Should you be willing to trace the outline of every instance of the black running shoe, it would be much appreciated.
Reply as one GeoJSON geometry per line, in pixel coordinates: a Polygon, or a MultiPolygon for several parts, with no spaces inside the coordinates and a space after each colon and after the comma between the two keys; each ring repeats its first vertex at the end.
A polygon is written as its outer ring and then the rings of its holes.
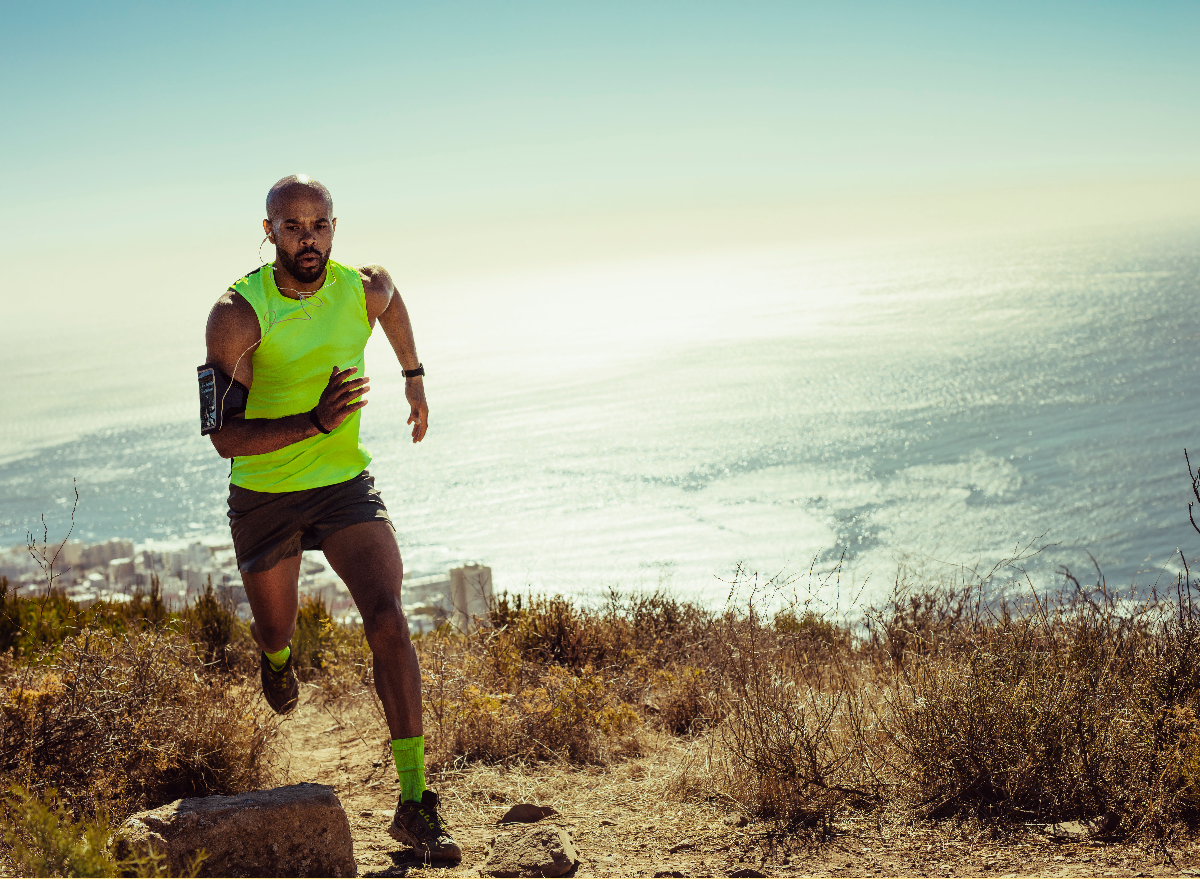
{"type": "Polygon", "coordinates": [[[296,707],[299,693],[298,682],[293,667],[291,654],[281,671],[275,672],[265,654],[261,654],[261,681],[265,698],[276,713],[285,715],[296,707]]]}
{"type": "Polygon", "coordinates": [[[425,790],[421,802],[398,802],[394,818],[388,830],[393,839],[411,846],[421,859],[461,861],[462,850],[442,825],[437,811],[438,797],[432,790],[425,790]]]}

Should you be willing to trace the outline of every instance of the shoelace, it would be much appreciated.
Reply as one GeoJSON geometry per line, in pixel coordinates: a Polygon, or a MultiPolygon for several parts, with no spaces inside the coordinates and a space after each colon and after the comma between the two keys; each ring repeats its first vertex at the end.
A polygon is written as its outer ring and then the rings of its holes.
{"type": "Polygon", "coordinates": [[[416,811],[430,829],[441,832],[440,823],[437,819],[436,814],[431,818],[422,807],[417,807],[416,811]]]}

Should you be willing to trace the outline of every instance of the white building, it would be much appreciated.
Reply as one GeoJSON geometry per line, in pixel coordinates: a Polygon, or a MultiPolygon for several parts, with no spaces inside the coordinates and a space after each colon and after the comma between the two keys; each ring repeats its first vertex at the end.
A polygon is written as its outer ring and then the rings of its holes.
{"type": "Polygon", "coordinates": [[[490,611],[493,601],[492,576],[490,567],[479,565],[469,565],[450,570],[450,583],[449,596],[452,609],[450,619],[453,626],[459,631],[465,633],[473,631],[480,626],[490,626],[490,611]]]}

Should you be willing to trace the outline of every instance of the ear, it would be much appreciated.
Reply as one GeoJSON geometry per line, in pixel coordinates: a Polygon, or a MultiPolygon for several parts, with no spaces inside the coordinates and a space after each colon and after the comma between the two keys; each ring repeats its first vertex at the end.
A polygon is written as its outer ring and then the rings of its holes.
{"type": "Polygon", "coordinates": [[[275,241],[273,229],[269,219],[263,219],[263,226],[264,232],[268,240],[274,245],[275,241]]]}
{"type": "Polygon", "coordinates": [[[331,220],[332,231],[336,234],[337,219],[336,217],[331,220]]]}

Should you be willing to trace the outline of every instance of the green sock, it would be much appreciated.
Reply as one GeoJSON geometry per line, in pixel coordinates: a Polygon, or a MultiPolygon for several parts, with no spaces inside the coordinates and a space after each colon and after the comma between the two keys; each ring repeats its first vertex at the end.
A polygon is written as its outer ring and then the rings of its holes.
{"type": "Polygon", "coordinates": [[[283,649],[275,653],[264,653],[273,670],[276,672],[282,671],[291,653],[290,645],[286,645],[283,649]]]}
{"type": "Polygon", "coordinates": [[[392,747],[395,764],[401,787],[401,802],[419,802],[426,787],[424,769],[424,735],[415,737],[392,740],[392,747]]]}

